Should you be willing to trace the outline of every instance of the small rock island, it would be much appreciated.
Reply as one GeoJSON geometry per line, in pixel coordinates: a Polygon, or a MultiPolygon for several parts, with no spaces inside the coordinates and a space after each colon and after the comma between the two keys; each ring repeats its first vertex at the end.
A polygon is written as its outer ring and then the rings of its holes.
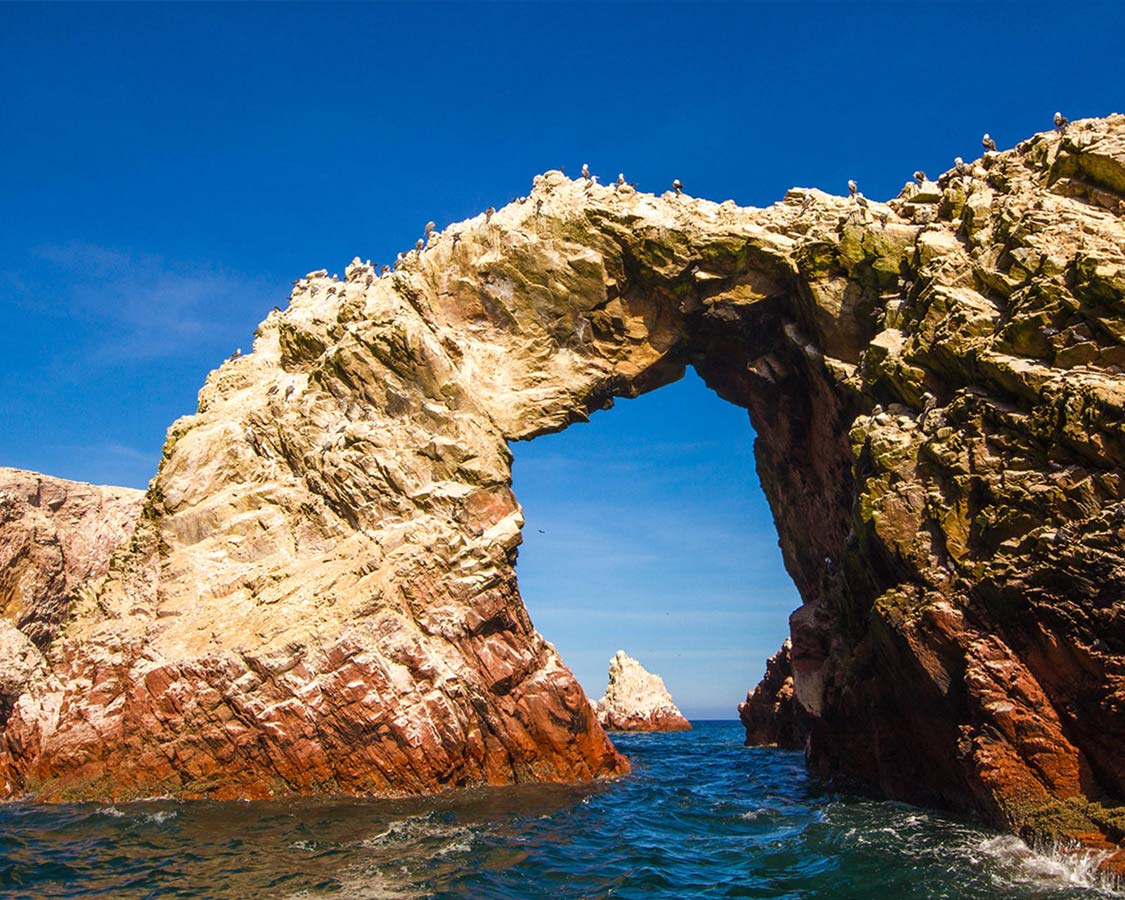
{"type": "Polygon", "coordinates": [[[691,725],[676,706],[660,676],[649,672],[634,658],[619,650],[610,660],[608,685],[604,696],[594,704],[599,722],[606,730],[659,732],[691,730],[691,725]]]}

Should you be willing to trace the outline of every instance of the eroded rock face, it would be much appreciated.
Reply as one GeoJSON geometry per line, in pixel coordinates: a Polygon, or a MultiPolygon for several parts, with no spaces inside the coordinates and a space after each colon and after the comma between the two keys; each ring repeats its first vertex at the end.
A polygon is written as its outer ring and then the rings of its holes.
{"type": "Polygon", "coordinates": [[[691,725],[682,715],[669,694],[661,677],[648,671],[636,660],[619,650],[610,661],[606,693],[595,705],[598,720],[607,730],[658,732],[691,730],[691,725]]]}
{"type": "Polygon", "coordinates": [[[799,713],[795,698],[795,692],[791,660],[791,641],[787,638],[777,653],[768,659],[765,676],[738,707],[739,717],[746,730],[746,744],[752,746],[777,746],[789,749],[797,749],[801,746],[800,737],[802,729],[797,720],[799,713]]]}
{"type": "Polygon", "coordinates": [[[1120,838],[1102,809],[1125,796],[1125,627],[1123,623],[1125,279],[1125,118],[1111,116],[1039,136],[879,204],[797,189],[765,211],[540,175],[529,198],[437,233],[386,277],[356,260],[341,281],[320,271],[297,281],[288,309],[265,319],[252,352],[210,375],[196,414],[173,424],[137,530],[102,581],[88,585],[49,652],[49,669],[16,700],[0,754],[8,792],[36,791],[39,797],[152,795],[260,796],[288,792],[414,792],[461,784],[600,777],[625,770],[572,676],[527,618],[513,576],[522,516],[511,493],[508,443],[561,428],[612,402],[674,381],[690,363],[721,396],[750,410],[762,483],[774,512],[785,562],[804,600],[791,620],[793,689],[811,765],[897,797],[978,812],[994,823],[1031,828],[1068,809],[1069,832],[1120,838]]]}
{"type": "Polygon", "coordinates": [[[52,478],[35,473],[0,467],[0,728],[6,721],[14,703],[33,679],[46,677],[47,667],[43,657],[65,619],[76,591],[84,584],[106,574],[112,552],[129,537],[140,513],[144,495],[141,491],[112,487],[100,487],[52,478]]]}

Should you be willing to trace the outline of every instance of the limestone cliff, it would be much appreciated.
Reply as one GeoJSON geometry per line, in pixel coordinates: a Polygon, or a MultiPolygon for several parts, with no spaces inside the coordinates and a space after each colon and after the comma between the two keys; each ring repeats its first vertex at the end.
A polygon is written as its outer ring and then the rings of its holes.
{"type": "Polygon", "coordinates": [[[619,650],[610,661],[606,694],[595,704],[598,720],[608,730],[661,732],[691,730],[691,725],[682,715],[669,694],[661,677],[649,672],[636,660],[619,650]]]}
{"type": "Polygon", "coordinates": [[[513,576],[522,516],[511,492],[508,443],[562,428],[613,402],[675,380],[690,363],[723,398],[747,408],[758,434],[757,465],[803,605],[791,619],[793,687],[811,765],[905,799],[976,811],[995,823],[1117,839],[1123,835],[1107,805],[1125,798],[1125,620],[1121,615],[1125,513],[1125,250],[1125,117],[1077,122],[908,188],[886,203],[797,189],[764,211],[544,174],[522,200],[433,234],[386,276],[356,260],[340,280],[321,271],[297,280],[288,307],[262,322],[252,353],[223,364],[201,389],[198,412],[173,424],[137,529],[102,579],[88,583],[48,653],[49,670],[16,699],[0,751],[7,791],[49,798],[151,794],[256,796],[297,791],[404,792],[486,782],[590,778],[624,771],[573,677],[527,618],[513,576]]]}

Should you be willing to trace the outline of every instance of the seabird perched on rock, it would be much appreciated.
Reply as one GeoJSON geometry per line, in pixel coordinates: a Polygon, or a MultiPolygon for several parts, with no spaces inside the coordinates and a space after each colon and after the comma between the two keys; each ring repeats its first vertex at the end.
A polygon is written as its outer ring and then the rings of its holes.
{"type": "Polygon", "coordinates": [[[380,275],[386,274],[390,272],[390,266],[386,264],[381,266],[380,271],[380,275]]]}
{"type": "Polygon", "coordinates": [[[232,360],[240,358],[242,354],[241,348],[236,348],[229,358],[232,360]]]}
{"type": "Polygon", "coordinates": [[[682,192],[683,187],[682,182],[678,179],[674,179],[672,185],[674,192],[679,196],[682,192]]]}
{"type": "Polygon", "coordinates": [[[424,235],[427,239],[436,229],[436,224],[433,220],[426,223],[424,230],[424,235]]]}
{"type": "Polygon", "coordinates": [[[581,174],[584,180],[590,180],[590,172],[589,167],[587,163],[582,163],[581,174]]]}
{"type": "Polygon", "coordinates": [[[616,187],[620,187],[625,186],[626,182],[623,173],[619,173],[616,182],[616,187]]]}
{"type": "Polygon", "coordinates": [[[415,249],[420,252],[424,247],[425,243],[423,239],[418,239],[415,245],[415,249]]]}
{"type": "Polygon", "coordinates": [[[959,157],[955,157],[954,163],[956,171],[960,174],[963,174],[965,170],[965,164],[962,158],[958,156],[959,157]]]}
{"type": "Polygon", "coordinates": [[[485,214],[486,218],[486,222],[489,222],[496,211],[494,207],[491,206],[486,209],[485,214]]]}
{"type": "Polygon", "coordinates": [[[987,151],[996,151],[996,143],[991,137],[989,133],[985,133],[982,138],[982,146],[987,151]]]}
{"type": "Polygon", "coordinates": [[[850,178],[847,183],[849,192],[849,196],[853,197],[856,196],[858,190],[857,185],[855,181],[850,178]]]}
{"type": "Polygon", "coordinates": [[[598,176],[593,175],[588,178],[585,186],[585,190],[588,191],[592,186],[597,184],[598,176]]]}
{"type": "Polygon", "coordinates": [[[921,185],[926,181],[926,176],[923,170],[915,170],[913,178],[921,185]]]}
{"type": "Polygon", "coordinates": [[[1054,125],[1057,130],[1061,132],[1064,131],[1069,123],[1069,121],[1061,112],[1055,111],[1053,119],[1054,125]]]}

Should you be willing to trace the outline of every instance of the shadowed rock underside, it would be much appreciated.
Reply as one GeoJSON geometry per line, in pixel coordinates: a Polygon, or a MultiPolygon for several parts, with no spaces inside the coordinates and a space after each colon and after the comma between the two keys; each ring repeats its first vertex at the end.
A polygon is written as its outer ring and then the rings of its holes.
{"type": "Polygon", "coordinates": [[[613,402],[672,382],[691,364],[720,396],[750,410],[759,471],[803,606],[792,616],[792,687],[810,766],[903,799],[972,811],[999,825],[1082,835],[1089,844],[1124,837],[1111,807],[1125,795],[1123,622],[1125,282],[1125,118],[1081,121],[913,186],[887,204],[796,189],[767,210],[574,181],[555,171],[537,178],[530,197],[436,233],[384,277],[357,259],[339,280],[319,271],[296,282],[288,308],[261,323],[252,353],[223,364],[200,391],[198,412],[173,424],[134,535],[70,608],[67,626],[46,646],[46,668],[13,703],[0,754],[6,790],[50,799],[164,794],[225,797],[297,792],[418,792],[465,784],[586,779],[625,771],[572,675],[531,625],[517,591],[513,568],[523,520],[510,488],[509,443],[562,428],[613,402]]]}

